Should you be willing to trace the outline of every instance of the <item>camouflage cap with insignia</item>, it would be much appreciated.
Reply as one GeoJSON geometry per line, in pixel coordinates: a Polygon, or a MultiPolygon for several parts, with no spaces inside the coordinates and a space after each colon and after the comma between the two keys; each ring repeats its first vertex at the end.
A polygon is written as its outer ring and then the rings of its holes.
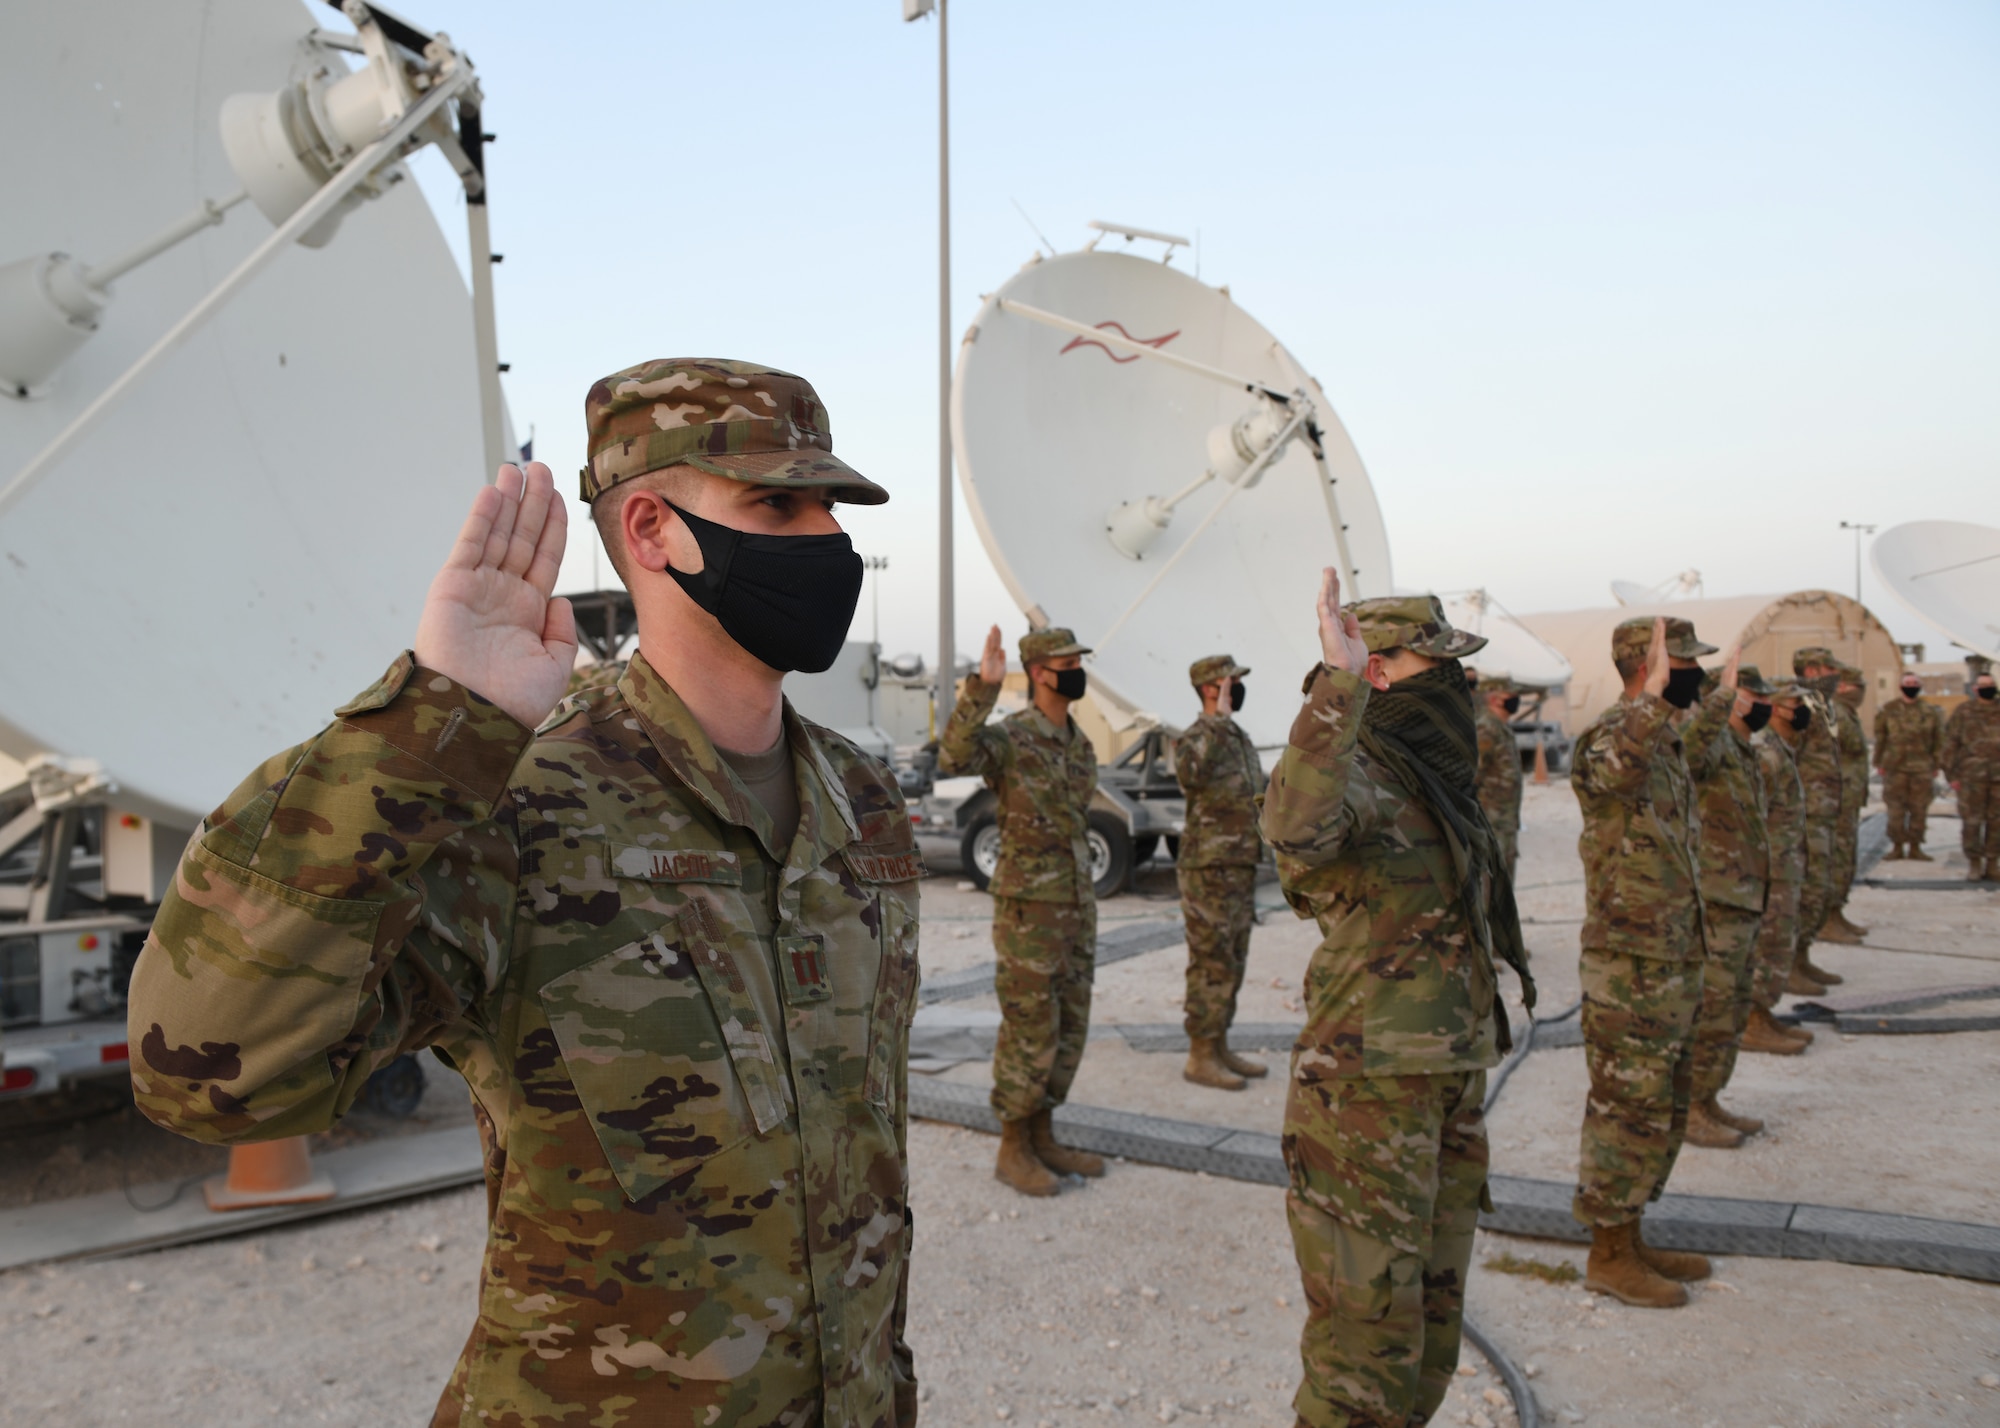
{"type": "Polygon", "coordinates": [[[1773,700],[1793,700],[1802,699],[1807,692],[1806,688],[1797,678],[1790,676],[1783,676],[1767,681],[1768,697],[1773,700]]]}
{"type": "Polygon", "coordinates": [[[1840,663],[1831,650],[1823,646],[1808,646],[1795,651],[1792,657],[1793,669],[1794,674],[1802,675],[1805,669],[1811,666],[1835,667],[1840,663]]]}
{"type": "Polygon", "coordinates": [[[1370,654],[1402,647],[1432,658],[1458,658],[1486,647],[1486,638],[1452,627],[1439,600],[1433,594],[1374,598],[1355,602],[1344,608],[1355,618],[1370,654]]]}
{"type": "Polygon", "coordinates": [[[1250,673],[1249,668],[1237,664],[1231,655],[1219,654],[1205,657],[1194,662],[1189,669],[1190,683],[1195,688],[1231,677],[1240,678],[1250,673]]]}
{"type": "MultiPolygon", "coordinates": [[[[1613,632],[1612,649],[1614,659],[1646,659],[1650,653],[1655,617],[1635,617],[1620,623],[1613,632]]],[[[1695,659],[1718,652],[1717,647],[1703,642],[1696,638],[1692,622],[1683,618],[1671,617],[1666,620],[1666,652],[1672,658],[1695,659]]]]}
{"type": "Polygon", "coordinates": [[[1839,664],[1838,671],[1841,682],[1859,687],[1865,687],[1865,675],[1859,667],[1844,662],[1839,664]]]}
{"type": "MultiPolygon", "coordinates": [[[[1741,665],[1738,670],[1738,690],[1747,692],[1760,699],[1767,699],[1773,696],[1774,686],[1764,679],[1756,665],[1741,665]]],[[[1703,683],[1704,693],[1711,691],[1719,685],[1721,670],[1708,671],[1703,683]]]]}
{"type": "Polygon", "coordinates": [[[1072,655],[1082,655],[1090,652],[1089,648],[1078,643],[1072,631],[1064,627],[1050,627],[1025,634],[1018,643],[1019,658],[1024,667],[1035,662],[1072,655]]]}
{"type": "Polygon", "coordinates": [[[889,493],[832,455],[829,417],[812,386],[802,377],[751,363],[718,359],[662,359],[627,368],[593,384],[585,400],[588,463],[580,474],[580,496],[586,503],[620,483],[652,471],[683,465],[746,483],[778,487],[830,489],[841,499],[856,504],[882,504],[889,493]]]}

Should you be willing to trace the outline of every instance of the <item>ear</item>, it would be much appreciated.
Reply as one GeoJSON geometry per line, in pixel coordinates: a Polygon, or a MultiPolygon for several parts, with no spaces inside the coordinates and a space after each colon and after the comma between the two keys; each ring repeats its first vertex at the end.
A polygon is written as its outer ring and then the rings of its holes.
{"type": "Polygon", "coordinates": [[[1377,652],[1370,652],[1364,674],[1368,683],[1378,690],[1387,690],[1393,682],[1388,674],[1381,654],[1377,652]]]}
{"type": "Polygon", "coordinates": [[[699,573],[705,565],[700,549],[691,532],[659,493],[648,491],[635,491],[625,497],[620,509],[620,521],[627,551],[635,564],[650,571],[659,572],[671,567],[687,574],[699,573]]]}

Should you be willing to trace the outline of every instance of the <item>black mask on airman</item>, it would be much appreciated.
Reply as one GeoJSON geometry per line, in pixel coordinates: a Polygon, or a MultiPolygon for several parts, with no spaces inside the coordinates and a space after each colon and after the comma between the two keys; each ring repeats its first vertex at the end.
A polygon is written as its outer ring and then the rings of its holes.
{"type": "Polygon", "coordinates": [[[2000,690],[1993,686],[1978,688],[1977,693],[1981,699],[1990,700],[1994,699],[2000,690]]]}
{"type": "Polygon", "coordinates": [[[1064,699],[1073,700],[1080,699],[1086,691],[1087,683],[1086,671],[1080,667],[1075,668],[1051,671],[1055,677],[1054,692],[1064,699]]]}
{"type": "Polygon", "coordinates": [[[1522,699],[1520,695],[1514,694],[1507,697],[1502,704],[1503,710],[1510,715],[1517,713],[1521,707],[1522,699]]]}
{"type": "Polygon", "coordinates": [[[715,617],[726,634],[747,652],[775,670],[817,673],[829,669],[841,650],[863,586],[864,567],[847,534],[779,535],[747,532],[702,518],[668,501],[694,537],[702,553],[705,568],[691,575],[668,565],[665,570],[697,605],[715,617]]]}
{"type": "Polygon", "coordinates": [[[1811,710],[1803,704],[1799,704],[1790,712],[1789,719],[1792,728],[1796,731],[1803,732],[1809,727],[1811,720],[1811,710]]]}
{"type": "Polygon", "coordinates": [[[1230,704],[1232,712],[1239,711],[1243,708],[1246,695],[1244,685],[1240,678],[1231,683],[1230,704]]]}
{"type": "Polygon", "coordinates": [[[1904,698],[1911,700],[1917,699],[1921,693],[1921,686],[1906,685],[1901,687],[1901,692],[1904,698]]]}
{"type": "Polygon", "coordinates": [[[1684,710],[1692,706],[1699,694],[1706,672],[1697,666],[1671,668],[1662,698],[1674,708],[1684,710]]]}
{"type": "Polygon", "coordinates": [[[1769,723],[1773,713],[1773,706],[1768,702],[1757,700],[1743,717],[1746,727],[1753,733],[1763,729],[1769,723]]]}

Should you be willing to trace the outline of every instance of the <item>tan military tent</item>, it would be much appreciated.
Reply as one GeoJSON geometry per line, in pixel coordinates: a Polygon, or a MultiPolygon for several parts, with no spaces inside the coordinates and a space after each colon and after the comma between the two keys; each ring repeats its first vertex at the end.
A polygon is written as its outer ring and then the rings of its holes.
{"type": "MultiPolygon", "coordinates": [[[[1791,593],[1518,615],[1519,622],[1565,655],[1576,671],[1565,692],[1550,699],[1547,717],[1561,722],[1572,735],[1580,732],[1620,695],[1621,684],[1610,658],[1611,631],[1625,619],[1666,615],[1691,620],[1700,638],[1724,651],[1740,640],[1745,662],[1768,674],[1791,672],[1793,651],[1811,645],[1827,645],[1840,658],[1861,668],[1867,681],[1862,717],[1868,727],[1881,700],[1892,697],[1902,669],[1902,657],[1891,634],[1871,612],[1850,597],[1822,589],[1791,593]]],[[[1722,653],[1702,661],[1719,667],[1722,653]]]]}

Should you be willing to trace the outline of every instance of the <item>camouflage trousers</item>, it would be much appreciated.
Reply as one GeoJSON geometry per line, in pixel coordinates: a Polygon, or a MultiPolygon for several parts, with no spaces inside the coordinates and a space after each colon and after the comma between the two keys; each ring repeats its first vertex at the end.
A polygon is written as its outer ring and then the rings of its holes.
{"type": "Polygon", "coordinates": [[[1806,955],[1832,909],[1831,897],[1833,890],[1833,841],[1831,824],[1809,822],[1806,837],[1807,853],[1805,874],[1801,884],[1800,904],[1796,930],[1796,950],[1800,956],[1806,955]]]}
{"type": "Polygon", "coordinates": [[[1770,886],[1766,906],[1759,925],[1753,957],[1751,1002],[1769,1011],[1777,1005],[1795,963],[1801,886],[1797,881],[1774,881],[1770,886]]]}
{"type": "Polygon", "coordinates": [[[993,1062],[992,1109],[1001,1121],[1021,1120],[1064,1103],[1085,1049],[1093,984],[1096,934],[1096,903],[1062,903],[995,897],[993,937],[997,958],[995,985],[1002,1015],[993,1062]]]}
{"type": "Polygon", "coordinates": [[[1849,812],[1843,811],[1836,825],[1832,861],[1832,887],[1828,908],[1829,915],[1844,910],[1857,872],[1860,808],[1849,812]]]}
{"type": "Polygon", "coordinates": [[[1971,774],[1961,779],[1957,795],[1957,805],[1962,824],[1962,849],[1968,859],[2000,859],[2000,773],[1971,774]]]}
{"type": "Polygon", "coordinates": [[[1933,795],[1934,775],[1927,771],[1890,769],[1884,775],[1884,798],[1887,809],[1887,839],[1892,845],[1899,844],[1921,849],[1925,837],[1928,814],[1933,795]]]}
{"type": "Polygon", "coordinates": [[[1582,1028],[1590,1084],[1582,1126],[1578,1184],[1572,1214],[1587,1227],[1610,1227],[1633,1221],[1662,1193],[1681,1145],[1692,1091],[1693,1026],[1703,987],[1704,966],[1701,961],[1668,961],[1586,948],[1581,954],[1582,1028]]]}
{"type": "Polygon", "coordinates": [[[1184,1025],[1189,1038],[1214,1038],[1222,1036],[1233,1022],[1237,999],[1244,976],[1254,916],[1254,866],[1218,866],[1177,869],[1189,957],[1184,1008],[1184,1025]]]}
{"type": "Polygon", "coordinates": [[[1518,825],[1505,827],[1494,825],[1493,831],[1499,844],[1505,865],[1511,877],[1515,874],[1518,862],[1519,840],[1518,825]]]}
{"type": "Polygon", "coordinates": [[[1762,913],[1710,904],[1707,908],[1708,950],[1703,963],[1701,998],[1695,1021],[1691,1097],[1696,1104],[1724,1090],[1735,1068],[1740,1040],[1747,1022],[1757,965],[1755,956],[1763,921],[1762,913]]]}
{"type": "Polygon", "coordinates": [[[1486,1073],[1479,1072],[1292,1082],[1285,1109],[1283,1148],[1289,1174],[1287,1213],[1308,1310],[1301,1341],[1303,1380],[1293,1403],[1299,1422],[1313,1428],[1400,1428],[1426,1422],[1443,1401],[1459,1356],[1465,1287],[1489,1161],[1483,1109],[1486,1073]]]}

